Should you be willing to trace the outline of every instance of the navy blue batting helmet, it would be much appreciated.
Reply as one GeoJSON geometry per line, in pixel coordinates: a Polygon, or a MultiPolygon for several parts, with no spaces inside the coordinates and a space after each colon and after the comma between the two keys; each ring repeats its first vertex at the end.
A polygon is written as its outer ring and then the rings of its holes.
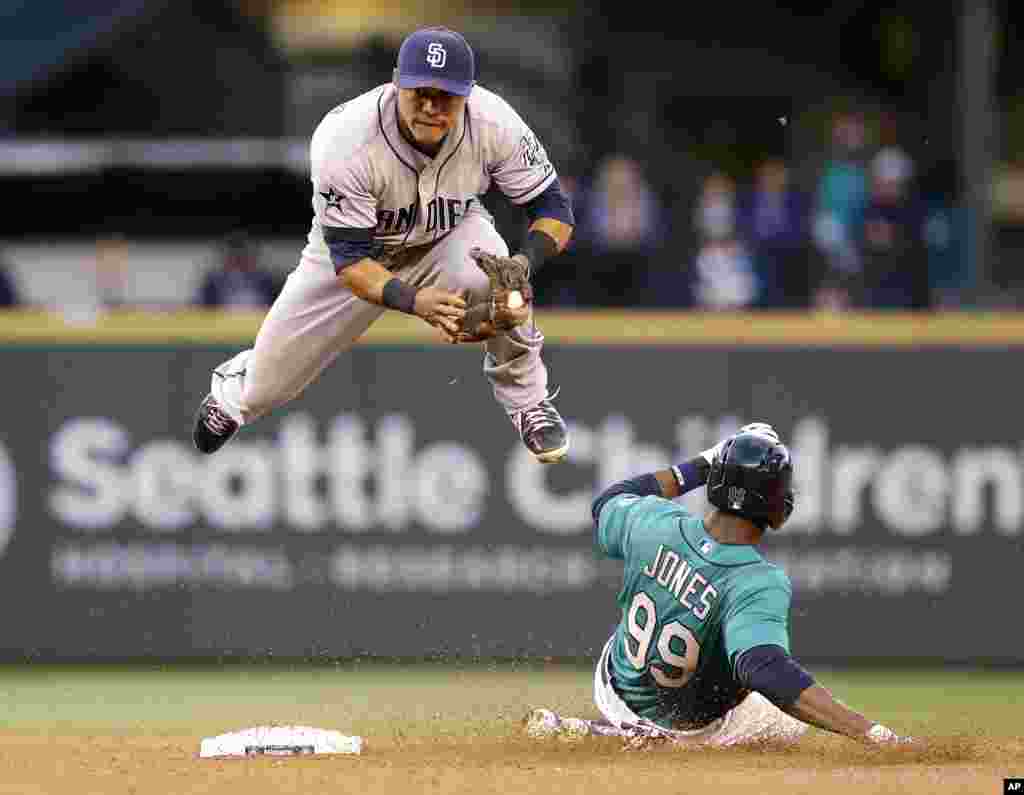
{"type": "Polygon", "coordinates": [[[795,504],[792,486],[793,470],[789,449],[780,442],[761,434],[747,432],[737,434],[727,440],[712,463],[707,483],[707,496],[710,503],[721,510],[749,520],[761,527],[780,528],[790,516],[795,504]]]}

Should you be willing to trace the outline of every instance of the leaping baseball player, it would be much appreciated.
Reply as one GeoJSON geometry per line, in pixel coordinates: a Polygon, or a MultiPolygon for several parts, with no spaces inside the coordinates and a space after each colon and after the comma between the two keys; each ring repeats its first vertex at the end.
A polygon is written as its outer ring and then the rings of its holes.
{"type": "Polygon", "coordinates": [[[535,709],[527,716],[526,730],[533,737],[605,735],[625,738],[628,747],[644,747],[653,743],[721,747],[769,741],[786,745],[800,739],[810,724],[869,744],[918,743],[842,705],[790,656],[788,617],[792,589],[786,573],[764,559],[756,546],[767,531],[782,527],[794,507],[791,455],[770,424],[753,423],[688,462],[611,485],[593,502],[597,547],[609,557],[624,560],[624,581],[618,597],[622,619],[600,656],[594,676],[594,698],[602,719],[565,718],[545,708],[535,709]],[[712,509],[703,519],[691,515],[672,499],[705,484],[712,509]]]}
{"type": "Polygon", "coordinates": [[[475,55],[464,37],[451,29],[432,27],[415,31],[402,42],[392,80],[328,112],[313,134],[311,145],[313,224],[299,262],[259,329],[254,345],[217,367],[196,416],[192,438],[202,453],[215,453],[244,426],[294,399],[388,309],[417,316],[438,329],[447,342],[484,342],[484,373],[528,450],[542,463],[563,461],[570,447],[566,425],[553,404],[541,351],[544,336],[533,325],[530,274],[569,243],[574,223],[570,204],[542,144],[507,101],[475,83],[475,55]],[[493,183],[512,203],[523,206],[531,222],[524,244],[513,257],[480,199],[493,183]]]}

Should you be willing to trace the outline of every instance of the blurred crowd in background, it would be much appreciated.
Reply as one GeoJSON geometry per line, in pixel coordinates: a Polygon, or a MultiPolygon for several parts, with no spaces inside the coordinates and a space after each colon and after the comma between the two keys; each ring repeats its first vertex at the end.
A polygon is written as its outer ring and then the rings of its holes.
{"type": "MultiPolygon", "coordinates": [[[[304,0],[177,0],[171,3],[38,0],[13,17],[0,82],[0,196],[13,210],[0,220],[0,305],[35,305],[87,299],[101,306],[262,308],[270,305],[297,260],[310,219],[308,175],[296,161],[318,120],[336,104],[389,79],[398,41],[419,23],[442,22],[462,29],[477,49],[480,82],[508,99],[540,135],[572,199],[578,227],[570,248],[536,275],[538,303],[545,306],[729,310],[957,309],[974,305],[978,286],[978,202],[970,207],[965,164],[970,128],[963,80],[970,47],[958,41],[974,9],[985,7],[998,28],[1001,62],[993,70],[993,102],[1016,108],[1017,29],[1024,21],[1011,3],[961,3],[939,14],[927,4],[837,3],[826,9],[804,2],[764,8],[729,2],[701,11],[690,33],[641,30],[621,3],[528,2],[454,3],[439,19],[431,9],[386,3],[376,5],[372,23],[344,3],[304,0]],[[68,166],[60,159],[29,168],[1,147],[16,141],[99,142],[139,139],[167,140],[170,152],[199,152],[198,160],[162,165],[146,156],[68,166]],[[213,161],[197,142],[245,138],[281,142],[281,162],[213,161]],[[178,57],[187,40],[190,58],[178,57]]],[[[1017,307],[1016,231],[1024,227],[1019,218],[995,228],[985,272],[1006,306],[1017,307]]],[[[526,229],[522,215],[491,194],[484,198],[513,249],[526,229]]],[[[1011,125],[992,141],[992,161],[1012,165],[1021,159],[1011,125]]]]}
{"type": "MultiPolygon", "coordinates": [[[[573,202],[577,226],[570,248],[537,275],[538,304],[555,307],[632,307],[731,310],[820,308],[833,310],[874,308],[915,310],[956,306],[962,290],[971,287],[962,212],[948,186],[948,173],[921,174],[899,140],[870,140],[866,115],[855,111],[836,114],[828,157],[815,164],[809,184],[801,184],[789,159],[773,154],[755,163],[749,178],[738,177],[709,163],[707,174],[679,199],[659,186],[640,159],[618,151],[602,157],[589,172],[561,171],[561,181],[573,202]]],[[[231,230],[214,246],[188,303],[207,308],[250,309],[270,306],[284,282],[280,264],[267,261],[257,240],[241,228],[231,230]]],[[[97,240],[95,265],[99,299],[106,307],[126,304],[122,281],[129,263],[111,267],[121,236],[97,240]]],[[[522,234],[522,218],[492,195],[489,202],[510,241],[522,234]]],[[[0,274],[0,306],[20,302],[10,267],[0,274]]]]}
{"type": "Polygon", "coordinates": [[[898,140],[887,135],[884,117],[871,126],[884,134],[872,141],[866,114],[855,110],[836,114],[831,129],[831,148],[822,162],[798,164],[811,178],[803,185],[788,158],[773,154],[757,161],[746,180],[708,163],[708,172],[680,202],[665,196],[637,158],[617,152],[602,159],[591,173],[562,180],[572,189],[578,226],[571,250],[541,276],[540,301],[560,306],[677,307],[724,310],[823,308],[835,310],[869,308],[915,310],[956,305],[961,291],[970,287],[962,213],[938,166],[932,174],[917,173],[915,161],[898,140]]]}

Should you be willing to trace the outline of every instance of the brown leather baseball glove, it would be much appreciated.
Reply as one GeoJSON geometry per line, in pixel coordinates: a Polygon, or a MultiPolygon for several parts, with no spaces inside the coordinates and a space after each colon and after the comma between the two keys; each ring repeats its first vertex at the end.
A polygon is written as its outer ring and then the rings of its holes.
{"type": "Polygon", "coordinates": [[[533,292],[529,280],[530,270],[528,260],[522,255],[500,257],[475,247],[470,252],[470,256],[487,275],[490,282],[490,298],[472,305],[467,310],[456,342],[477,342],[505,333],[527,321],[533,299],[533,292]]]}

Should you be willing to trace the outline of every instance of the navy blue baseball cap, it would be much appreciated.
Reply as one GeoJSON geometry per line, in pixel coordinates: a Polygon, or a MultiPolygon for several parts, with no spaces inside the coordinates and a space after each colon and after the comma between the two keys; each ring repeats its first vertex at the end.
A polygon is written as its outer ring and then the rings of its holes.
{"type": "Polygon", "coordinates": [[[407,89],[431,87],[461,96],[468,96],[473,87],[475,78],[475,58],[471,47],[464,37],[455,31],[442,27],[429,27],[417,30],[405,38],[399,50],[397,68],[397,83],[400,88],[407,89]]]}

